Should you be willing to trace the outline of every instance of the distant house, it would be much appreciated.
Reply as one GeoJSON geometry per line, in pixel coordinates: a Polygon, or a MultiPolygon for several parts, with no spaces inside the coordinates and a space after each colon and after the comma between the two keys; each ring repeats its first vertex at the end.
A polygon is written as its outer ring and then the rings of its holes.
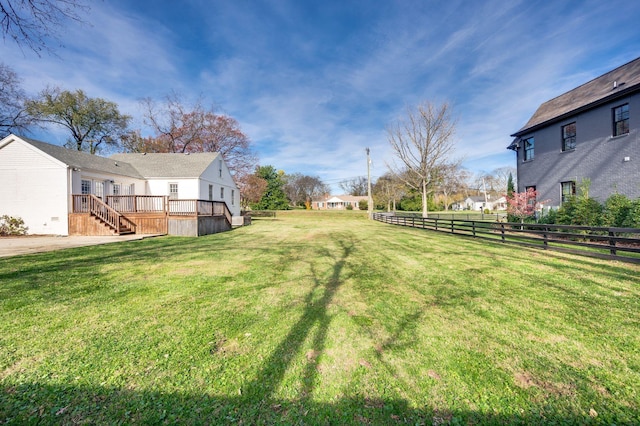
{"type": "Polygon", "coordinates": [[[366,196],[339,195],[335,196],[327,195],[323,197],[312,201],[312,209],[317,210],[345,210],[351,208],[354,210],[360,210],[360,203],[364,201],[366,204],[368,197],[366,196]]]}
{"type": "Polygon", "coordinates": [[[545,200],[547,206],[558,206],[569,197],[575,194],[583,180],[590,180],[589,195],[602,203],[613,193],[623,194],[633,199],[640,198],[640,57],[576,88],[542,104],[524,126],[511,136],[515,138],[508,148],[517,153],[517,180],[519,193],[531,188],[537,191],[539,200],[545,200]]]}
{"type": "Polygon", "coordinates": [[[496,199],[492,200],[490,194],[487,198],[486,199],[484,195],[480,196],[472,196],[468,197],[462,202],[460,207],[467,210],[482,211],[486,209],[491,210],[506,210],[506,198],[503,196],[496,199]]]}
{"type": "Polygon", "coordinates": [[[0,142],[0,213],[22,218],[32,234],[73,235],[104,235],[128,233],[156,234],[199,235],[221,231],[242,223],[239,191],[222,157],[217,153],[177,154],[118,154],[108,158],[89,154],[10,134],[0,142]]]}

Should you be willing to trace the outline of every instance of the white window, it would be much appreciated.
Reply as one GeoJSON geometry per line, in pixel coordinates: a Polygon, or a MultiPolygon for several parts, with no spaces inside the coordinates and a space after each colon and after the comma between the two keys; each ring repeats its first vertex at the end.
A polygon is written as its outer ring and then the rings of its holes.
{"type": "Polygon", "coordinates": [[[220,190],[220,197],[223,201],[224,199],[224,187],[221,187],[220,190]]]}
{"type": "Polygon", "coordinates": [[[211,201],[213,200],[213,185],[209,184],[208,187],[208,200],[211,201]]]}
{"type": "Polygon", "coordinates": [[[169,183],[169,199],[178,199],[178,183],[169,183]]]}
{"type": "Polygon", "coordinates": [[[116,196],[121,194],[121,184],[117,183],[118,184],[113,184],[113,195],[116,196]]]}
{"type": "Polygon", "coordinates": [[[222,177],[222,161],[220,158],[219,163],[219,177],[222,177]]]}
{"type": "Polygon", "coordinates": [[[232,189],[231,192],[231,204],[234,205],[235,205],[235,190],[232,189]]]}

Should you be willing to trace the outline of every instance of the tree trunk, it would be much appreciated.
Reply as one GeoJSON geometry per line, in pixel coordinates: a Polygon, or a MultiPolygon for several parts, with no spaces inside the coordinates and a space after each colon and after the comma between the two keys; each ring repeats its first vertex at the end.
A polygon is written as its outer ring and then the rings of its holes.
{"type": "Polygon", "coordinates": [[[427,196],[427,184],[426,180],[423,180],[422,185],[422,217],[427,219],[428,215],[427,196]]]}

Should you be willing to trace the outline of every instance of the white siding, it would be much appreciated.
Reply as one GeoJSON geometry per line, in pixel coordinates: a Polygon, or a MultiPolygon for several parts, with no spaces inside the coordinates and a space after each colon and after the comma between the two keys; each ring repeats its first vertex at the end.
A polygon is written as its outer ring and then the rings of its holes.
{"type": "Polygon", "coordinates": [[[16,140],[0,148],[0,214],[23,218],[29,234],[39,234],[68,235],[68,198],[67,193],[68,171],[65,165],[24,143],[16,140]]]}
{"type": "Polygon", "coordinates": [[[149,195],[165,196],[169,196],[169,183],[178,183],[178,195],[180,199],[208,199],[205,197],[200,197],[199,190],[198,179],[195,178],[191,179],[186,179],[170,178],[166,179],[154,178],[149,178],[148,183],[149,195]]]}
{"type": "Polygon", "coordinates": [[[230,172],[224,161],[220,162],[220,158],[216,158],[202,174],[200,177],[200,186],[198,199],[208,200],[208,187],[210,183],[214,186],[213,193],[213,201],[225,201],[232,215],[235,216],[240,216],[240,209],[239,190],[236,185],[230,172]],[[224,198],[221,198],[221,188],[224,188],[224,198]],[[235,199],[232,202],[231,197],[232,193],[235,199]],[[219,172],[222,166],[222,173],[219,172]]]}

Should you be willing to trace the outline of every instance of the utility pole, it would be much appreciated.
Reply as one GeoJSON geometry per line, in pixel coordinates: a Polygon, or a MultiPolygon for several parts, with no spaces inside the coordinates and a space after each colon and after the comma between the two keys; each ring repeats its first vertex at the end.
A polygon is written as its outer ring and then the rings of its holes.
{"type": "Polygon", "coordinates": [[[371,191],[371,182],[370,167],[371,163],[370,156],[370,150],[367,146],[366,150],[367,156],[367,169],[368,191],[368,215],[369,219],[372,219],[373,205],[371,191]]]}

